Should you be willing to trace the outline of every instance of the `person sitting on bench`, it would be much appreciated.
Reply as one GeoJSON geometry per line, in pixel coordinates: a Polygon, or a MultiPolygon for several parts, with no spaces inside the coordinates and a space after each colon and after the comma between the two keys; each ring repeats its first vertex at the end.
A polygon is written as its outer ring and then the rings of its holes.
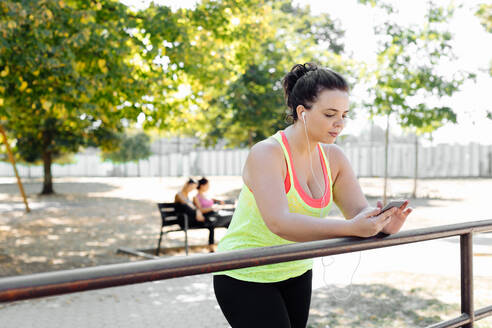
{"type": "Polygon", "coordinates": [[[202,177],[198,182],[197,188],[198,192],[193,199],[193,204],[204,214],[205,218],[209,220],[210,217],[217,216],[217,212],[220,208],[215,204],[218,203],[222,205],[225,203],[221,200],[213,199],[208,199],[205,193],[209,190],[210,186],[209,180],[204,177],[202,177]]]}
{"type": "MultiPolygon", "coordinates": [[[[189,177],[189,180],[185,183],[181,189],[175,196],[175,203],[182,205],[176,209],[187,214],[189,222],[188,223],[189,227],[196,226],[202,226],[205,222],[205,218],[203,214],[193,203],[189,198],[189,193],[197,187],[198,183],[193,179],[189,177]]],[[[184,226],[184,221],[183,224],[182,229],[184,226]]]]}
{"type": "MultiPolygon", "coordinates": [[[[205,228],[209,230],[209,238],[208,242],[209,246],[214,244],[214,230],[217,225],[217,221],[212,222],[209,218],[213,215],[209,214],[206,218],[200,209],[195,206],[192,201],[188,198],[189,193],[197,187],[198,183],[194,179],[190,178],[189,179],[182,188],[175,196],[175,203],[182,206],[177,206],[177,210],[186,213],[188,216],[189,221],[188,225],[189,228],[194,227],[201,227],[205,228]]],[[[184,222],[179,224],[183,229],[184,225],[184,222]]]]}

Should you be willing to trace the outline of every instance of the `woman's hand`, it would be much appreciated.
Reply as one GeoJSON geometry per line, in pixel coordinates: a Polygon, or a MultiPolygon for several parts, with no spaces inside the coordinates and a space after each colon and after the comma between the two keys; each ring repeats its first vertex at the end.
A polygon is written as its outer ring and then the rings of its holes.
{"type": "Polygon", "coordinates": [[[352,222],[354,231],[354,235],[360,237],[370,237],[375,235],[384,229],[385,227],[390,221],[391,216],[396,212],[395,207],[382,213],[381,212],[381,208],[377,207],[377,208],[368,207],[355,216],[354,218],[350,220],[352,222]]]}
{"type": "MultiPolygon", "coordinates": [[[[413,208],[406,208],[410,202],[407,200],[398,208],[396,208],[396,211],[392,214],[390,218],[390,222],[385,226],[382,232],[388,234],[394,234],[399,232],[409,214],[412,212],[413,208]]],[[[381,209],[383,205],[381,201],[377,201],[377,207],[381,209]]]]}
{"type": "Polygon", "coordinates": [[[200,222],[204,222],[205,220],[205,218],[202,212],[198,209],[196,211],[196,220],[200,222]]]}
{"type": "Polygon", "coordinates": [[[224,201],[220,199],[214,199],[216,198],[212,199],[215,203],[217,203],[221,205],[223,205],[226,203],[224,201]]]}

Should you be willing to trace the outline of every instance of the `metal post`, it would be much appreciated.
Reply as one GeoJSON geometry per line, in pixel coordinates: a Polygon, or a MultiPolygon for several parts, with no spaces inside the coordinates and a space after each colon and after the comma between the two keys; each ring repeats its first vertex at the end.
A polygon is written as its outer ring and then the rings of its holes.
{"type": "Polygon", "coordinates": [[[29,213],[30,211],[26,195],[24,191],[22,183],[16,167],[15,160],[8,142],[6,134],[2,126],[0,124],[0,133],[3,137],[4,142],[6,147],[9,159],[11,162],[17,181],[19,189],[25,205],[26,212],[29,213]]]}
{"type": "Polygon", "coordinates": [[[163,226],[164,225],[161,225],[160,234],[157,247],[155,254],[155,256],[159,256],[161,242],[162,240],[163,230],[162,232],[163,226]]]}
{"type": "Polygon", "coordinates": [[[461,312],[466,315],[470,318],[470,322],[461,327],[468,328],[472,328],[474,324],[474,311],[473,288],[473,240],[472,233],[468,233],[466,234],[460,235],[460,246],[461,268],[461,312]]]}
{"type": "Polygon", "coordinates": [[[188,255],[188,232],[189,224],[188,215],[186,214],[184,214],[184,221],[185,239],[185,251],[187,257],[188,255]]]}

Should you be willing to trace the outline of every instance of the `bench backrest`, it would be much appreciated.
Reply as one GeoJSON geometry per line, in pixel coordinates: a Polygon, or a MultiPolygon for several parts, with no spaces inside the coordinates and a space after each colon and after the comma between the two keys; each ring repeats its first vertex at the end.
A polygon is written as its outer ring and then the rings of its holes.
{"type": "Polygon", "coordinates": [[[182,225],[184,221],[183,216],[187,215],[181,211],[177,210],[177,205],[179,204],[173,203],[157,203],[161,215],[162,221],[162,225],[165,226],[176,224],[178,224],[182,225]]]}

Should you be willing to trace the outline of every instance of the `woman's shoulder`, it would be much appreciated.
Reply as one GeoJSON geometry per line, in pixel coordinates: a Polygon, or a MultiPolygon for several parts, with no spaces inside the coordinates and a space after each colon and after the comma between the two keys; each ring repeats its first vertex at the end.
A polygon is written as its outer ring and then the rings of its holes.
{"type": "Polygon", "coordinates": [[[278,141],[277,141],[272,137],[268,138],[263,140],[255,144],[250,150],[249,157],[254,159],[259,158],[266,158],[270,159],[275,158],[283,158],[283,151],[281,146],[278,141]]]}
{"type": "Polygon", "coordinates": [[[188,198],[181,192],[183,191],[178,191],[175,195],[175,202],[183,202],[188,198]]]}
{"type": "Polygon", "coordinates": [[[322,144],[323,149],[325,153],[328,157],[332,157],[336,158],[342,156],[342,157],[345,156],[345,155],[342,148],[339,146],[335,144],[322,144]]]}
{"type": "MultiPolygon", "coordinates": [[[[260,170],[266,171],[271,170],[277,170],[285,162],[282,147],[276,140],[271,137],[255,144],[250,150],[247,158],[244,172],[247,173],[251,168],[253,171],[260,170]]],[[[243,177],[245,176],[243,173],[243,177]]]]}
{"type": "Polygon", "coordinates": [[[322,146],[325,153],[328,159],[332,176],[336,177],[340,171],[341,171],[348,165],[350,165],[350,163],[342,148],[335,144],[323,144],[322,146]]]}
{"type": "Polygon", "coordinates": [[[273,138],[271,136],[270,138],[260,141],[251,148],[246,161],[243,172],[243,179],[246,185],[250,188],[251,184],[250,180],[252,172],[272,172],[280,170],[283,174],[285,169],[281,166],[284,165],[283,152],[281,145],[273,138]]]}

